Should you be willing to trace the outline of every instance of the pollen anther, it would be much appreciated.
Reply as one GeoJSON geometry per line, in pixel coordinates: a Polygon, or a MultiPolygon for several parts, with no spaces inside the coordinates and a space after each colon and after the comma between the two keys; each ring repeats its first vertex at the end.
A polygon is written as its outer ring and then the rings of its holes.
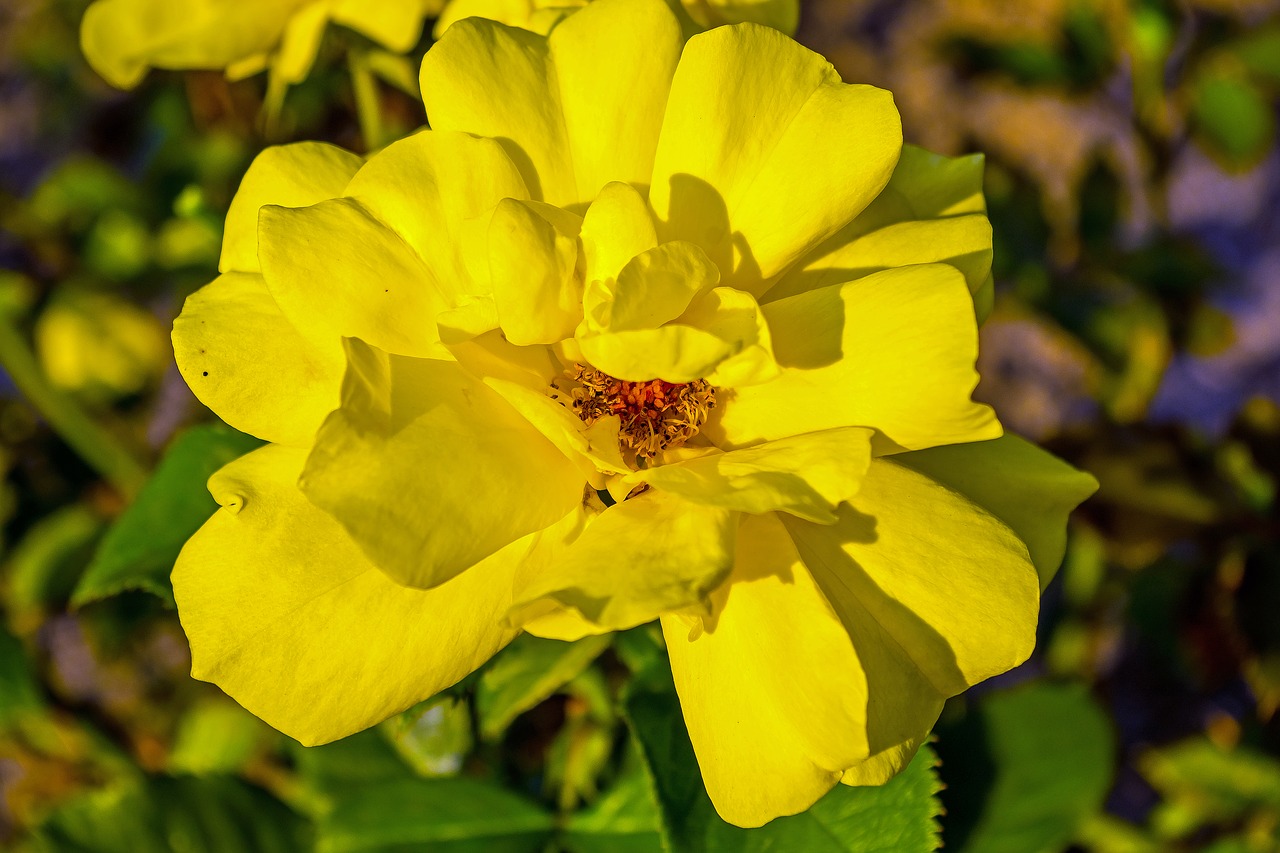
{"type": "Polygon", "coordinates": [[[620,419],[619,441],[623,448],[631,450],[639,458],[650,459],[668,447],[679,447],[696,435],[715,406],[715,389],[703,379],[686,383],[672,383],[657,379],[635,382],[618,379],[593,368],[576,363],[568,374],[576,384],[570,392],[572,409],[588,426],[602,417],[617,415],[620,419]]]}

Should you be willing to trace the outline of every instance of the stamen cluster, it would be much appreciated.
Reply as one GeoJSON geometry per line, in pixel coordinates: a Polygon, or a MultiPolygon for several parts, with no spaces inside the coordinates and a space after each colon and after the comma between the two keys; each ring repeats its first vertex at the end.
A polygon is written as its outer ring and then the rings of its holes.
{"type": "Polygon", "coordinates": [[[575,364],[569,375],[578,384],[571,390],[571,407],[588,426],[603,416],[617,415],[620,419],[619,443],[640,458],[652,458],[668,447],[678,447],[696,435],[715,406],[715,390],[707,381],[701,379],[686,383],[671,383],[658,379],[636,382],[621,380],[593,368],[575,364]]]}

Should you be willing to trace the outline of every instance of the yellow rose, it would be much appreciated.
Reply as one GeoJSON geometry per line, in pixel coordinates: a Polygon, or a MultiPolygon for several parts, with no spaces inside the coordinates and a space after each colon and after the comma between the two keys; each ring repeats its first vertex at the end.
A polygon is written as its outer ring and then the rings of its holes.
{"type": "Polygon", "coordinates": [[[366,727],[461,679],[522,630],[565,639],[661,620],[687,724],[710,796],[724,819],[747,827],[805,809],[836,784],[881,784],[906,764],[934,723],[945,699],[1024,660],[1033,648],[1040,589],[1063,555],[1066,513],[1094,489],[1094,480],[1002,430],[990,408],[971,401],[978,341],[974,298],[988,292],[991,247],[978,158],[948,160],[902,145],[898,115],[887,91],[843,83],[828,63],[775,30],[746,23],[690,37],[663,0],[597,0],[543,36],[474,18],[454,24],[423,61],[422,87],[432,128],[389,146],[366,162],[330,146],[307,143],[267,150],[252,166],[228,215],[220,278],[190,298],[173,331],[179,368],[196,395],[231,424],[274,443],[225,467],[209,483],[222,508],[186,546],[172,578],[197,677],[213,681],[263,719],[305,743],[326,742],[366,727]]]}
{"type": "Polygon", "coordinates": [[[222,69],[234,80],[269,69],[276,87],[300,83],[311,71],[325,28],[330,21],[351,28],[395,52],[405,53],[418,42],[425,18],[438,14],[445,0],[95,0],[86,12],[81,25],[81,47],[92,68],[115,87],[129,89],[139,84],[149,69],[222,69]]]}

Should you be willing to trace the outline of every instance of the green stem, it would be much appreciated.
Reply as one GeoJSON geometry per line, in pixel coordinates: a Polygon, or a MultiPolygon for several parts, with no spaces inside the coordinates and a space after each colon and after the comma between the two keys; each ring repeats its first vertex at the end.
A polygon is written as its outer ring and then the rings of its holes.
{"type": "Polygon", "coordinates": [[[133,498],[148,477],[147,469],[133,454],[71,399],[60,392],[49,383],[24,337],[12,318],[0,316],[0,365],[8,374],[20,392],[70,447],[108,482],[126,497],[133,498]]]}
{"type": "Polygon", "coordinates": [[[351,49],[348,55],[348,60],[358,121],[367,151],[372,151],[381,146],[384,134],[377,83],[366,54],[359,49],[351,49]]]}

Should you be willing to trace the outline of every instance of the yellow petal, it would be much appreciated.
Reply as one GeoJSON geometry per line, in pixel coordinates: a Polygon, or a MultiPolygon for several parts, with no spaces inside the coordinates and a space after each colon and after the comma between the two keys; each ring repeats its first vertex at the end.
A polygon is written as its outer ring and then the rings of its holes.
{"type": "MultiPolygon", "coordinates": [[[[858,493],[838,511],[840,519],[834,526],[816,525],[782,515],[804,562],[846,625],[869,619],[889,634],[941,695],[949,696],[1024,662],[1034,646],[1039,600],[1038,580],[1024,544],[1002,522],[962,496],[916,472],[885,459],[873,459],[858,493]]],[[[918,732],[906,731],[882,744],[886,747],[918,732]]]]}
{"type": "Polygon", "coordinates": [[[308,0],[266,0],[229,9],[225,0],[98,0],[87,9],[81,25],[81,46],[91,66],[111,84],[124,89],[136,87],[150,67],[173,69],[220,69],[244,59],[271,51],[277,44],[291,15],[308,0]]]}
{"type": "Polygon", "coordinates": [[[358,156],[332,145],[311,141],[267,148],[258,155],[248,169],[230,206],[226,220],[219,271],[260,272],[258,253],[258,230],[259,210],[265,205],[279,205],[285,207],[302,207],[340,196],[363,162],[358,156]]]}
{"type": "Polygon", "coordinates": [[[734,535],[739,514],[727,510],[690,503],[674,495],[651,490],[609,508],[589,523],[582,534],[554,564],[535,570],[521,570],[511,618],[517,621],[546,614],[545,600],[571,609],[603,629],[620,630],[650,621],[663,613],[689,607],[705,609],[709,593],[718,586],[732,568],[734,535]]]}
{"type": "Polygon", "coordinates": [[[548,37],[559,85],[560,99],[576,182],[576,194],[569,201],[583,203],[591,201],[607,183],[619,181],[643,185],[649,182],[671,81],[684,45],[679,23],[662,0],[611,0],[593,3],[565,19],[548,37]]]}
{"type": "Polygon", "coordinates": [[[859,234],[896,222],[938,218],[986,212],[983,184],[984,158],[981,153],[952,158],[936,154],[914,145],[904,145],[901,156],[888,185],[872,204],[856,220],[859,234]]]}
{"type": "Polygon", "coordinates": [[[503,198],[524,199],[529,197],[520,174],[497,142],[458,133],[423,131],[390,145],[371,158],[350,181],[345,193],[398,233],[417,253],[450,303],[457,304],[467,296],[480,296],[488,291],[473,284],[466,255],[483,253],[485,239],[469,244],[468,225],[490,212],[503,198]]]}
{"type": "Polygon", "coordinates": [[[397,53],[406,53],[417,44],[422,33],[426,7],[420,0],[331,0],[331,14],[334,21],[357,31],[397,53]]]}
{"type": "Polygon", "coordinates": [[[618,438],[619,420],[616,416],[598,419],[589,428],[567,408],[554,400],[543,391],[534,390],[515,382],[494,378],[486,378],[484,383],[500,395],[527,421],[572,461],[578,464],[584,479],[592,482],[593,488],[604,489],[604,481],[598,474],[602,472],[621,474],[631,471],[621,456],[618,438]]]}
{"type": "Polygon", "coordinates": [[[578,253],[576,234],[564,234],[527,204],[509,198],[498,204],[490,222],[488,250],[494,302],[500,326],[507,340],[518,346],[553,343],[571,336],[582,317],[582,283],[576,272],[578,253]]]}
{"type": "Polygon", "coordinates": [[[474,17],[488,19],[513,27],[529,29],[529,23],[534,7],[534,0],[448,0],[434,27],[434,38],[438,41],[451,26],[459,21],[474,17]]]}
{"type": "MultiPolygon", "coordinates": [[[[313,3],[304,7],[290,18],[282,34],[279,47],[274,56],[270,58],[271,81],[269,91],[282,84],[290,85],[302,82],[309,75],[320,47],[329,19],[329,11],[325,3],[313,3]]],[[[247,70],[243,66],[238,71],[247,70]]]]}
{"type": "Polygon", "coordinates": [[[582,353],[593,366],[614,377],[629,381],[645,381],[656,378],[675,383],[685,383],[708,376],[722,362],[737,351],[738,347],[708,332],[685,325],[670,325],[655,329],[632,330],[592,335],[576,339],[582,353]]]}
{"type": "Polygon", "coordinates": [[[827,61],[776,31],[753,25],[717,28],[689,40],[673,82],[652,177],[651,201],[659,218],[667,223],[663,239],[688,239],[704,247],[732,286],[758,294],[766,289],[765,280],[775,276],[854,218],[885,187],[901,150],[901,124],[889,93],[866,85],[845,85],[827,61]]]}
{"type": "Polygon", "coordinates": [[[390,356],[356,340],[347,340],[348,370],[342,386],[342,405],[322,425],[300,482],[304,494],[338,521],[375,564],[397,582],[419,588],[435,587],[523,536],[549,526],[581,503],[585,483],[576,466],[497,394],[453,362],[390,356]]]}
{"type": "Polygon", "coordinates": [[[357,337],[387,352],[415,356],[448,357],[437,336],[436,317],[447,305],[430,273],[406,241],[354,201],[345,197],[294,210],[270,205],[261,211],[259,234],[263,274],[277,303],[299,332],[316,346],[336,350],[342,337],[357,337]]]}
{"type": "Polygon", "coordinates": [[[793,269],[769,290],[766,299],[770,301],[810,290],[856,280],[879,271],[916,264],[945,263],[957,268],[964,276],[971,293],[976,293],[989,276],[992,257],[992,230],[984,213],[937,219],[910,221],[892,224],[855,239],[812,263],[793,269]]]}
{"type": "Polygon", "coordinates": [[[801,435],[726,453],[715,451],[693,459],[637,471],[622,478],[628,486],[642,482],[700,504],[758,514],[778,509],[820,524],[835,522],[834,506],[854,495],[869,463],[871,429],[852,427],[801,435]]]}
{"type": "Polygon", "coordinates": [[[734,346],[733,354],[715,366],[714,370],[703,376],[716,387],[729,388],[762,383],[778,377],[779,369],[772,350],[772,337],[760,306],[749,293],[727,287],[717,287],[697,298],[676,322],[709,332],[734,346]]]}
{"type": "Polygon", "coordinates": [[[589,6],[556,26],[549,39],[476,17],[451,25],[424,59],[420,81],[429,119],[433,128],[463,131],[501,140],[535,198],[560,206],[585,205],[609,182],[648,183],[668,88],[682,45],[679,24],[662,0],[611,0],[589,6]]]}
{"type": "Polygon", "coordinates": [[[427,591],[405,589],[374,568],[334,521],[310,503],[295,486],[306,452],[270,445],[228,465],[210,479],[210,489],[222,507],[185,546],[172,575],[181,622],[191,644],[193,677],[213,682],[266,722],[307,745],[320,744],[360,731],[458,681],[479,666],[515,635],[501,620],[509,601],[513,569],[532,547],[536,536],[522,539],[443,586],[427,591]]]}
{"type": "Polygon", "coordinates": [[[605,331],[621,331],[656,328],[684,313],[695,296],[715,286],[719,279],[719,272],[701,249],[691,243],[675,241],[663,244],[642,252],[626,263],[612,283],[593,291],[585,304],[589,329],[605,331]]]}
{"type": "Polygon", "coordinates": [[[175,320],[172,339],[176,361],[183,378],[196,396],[230,425],[265,440],[308,447],[323,419],[337,407],[344,363],[329,350],[314,347],[303,338],[280,311],[260,275],[228,272],[187,298],[181,315],[175,320]]]}
{"type": "Polygon", "coordinates": [[[609,629],[603,628],[589,621],[570,608],[555,607],[545,614],[525,622],[523,627],[526,632],[542,638],[571,642],[590,636],[608,633],[609,629]]]}
{"type": "Polygon", "coordinates": [[[983,160],[981,154],[949,159],[907,144],[888,185],[863,212],[800,262],[766,293],[765,302],[813,289],[851,280],[881,269],[920,263],[943,262],[958,267],[965,275],[971,291],[976,295],[989,276],[992,253],[991,234],[982,190],[983,160]]]}
{"type": "Polygon", "coordinates": [[[685,7],[697,22],[705,28],[729,24],[749,22],[771,27],[789,35],[795,34],[799,21],[799,0],[682,0],[685,7]]]}
{"type": "Polygon", "coordinates": [[[932,448],[895,457],[896,461],[960,493],[1001,520],[1015,532],[1026,545],[1039,575],[1042,589],[1052,580],[1066,550],[1066,518],[1074,508],[1097,490],[1097,481],[1090,475],[1076,469],[1019,437],[1006,435],[996,440],[932,448]]]}
{"type": "Polygon", "coordinates": [[[963,278],[954,268],[942,265],[920,265],[877,273],[852,283],[808,292],[762,306],[782,374],[771,382],[739,388],[720,402],[704,430],[720,447],[745,446],[780,437],[848,425],[876,427],[878,451],[919,448],[998,437],[1002,432],[990,408],[969,399],[976,382],[977,331],[971,299],[963,278]]]}
{"type": "Polygon", "coordinates": [[[885,784],[910,763],[925,740],[924,736],[911,738],[881,750],[874,755],[846,770],[841,778],[841,783],[852,786],[877,786],[885,784]]]}
{"type": "Polygon", "coordinates": [[[586,282],[614,280],[631,259],[658,245],[655,226],[649,212],[647,201],[629,184],[614,182],[605,186],[585,214],[581,232],[585,262],[585,278],[586,282]]]}
{"type": "Polygon", "coordinates": [[[745,517],[739,533],[736,565],[730,582],[718,593],[716,618],[704,620],[705,630],[691,632],[685,620],[664,616],[662,623],[683,712],[706,787],[716,809],[725,820],[741,826],[759,826],[775,817],[804,811],[839,781],[843,773],[909,730],[922,736],[936,719],[942,700],[871,618],[844,625],[802,563],[776,515],[745,517]]]}

